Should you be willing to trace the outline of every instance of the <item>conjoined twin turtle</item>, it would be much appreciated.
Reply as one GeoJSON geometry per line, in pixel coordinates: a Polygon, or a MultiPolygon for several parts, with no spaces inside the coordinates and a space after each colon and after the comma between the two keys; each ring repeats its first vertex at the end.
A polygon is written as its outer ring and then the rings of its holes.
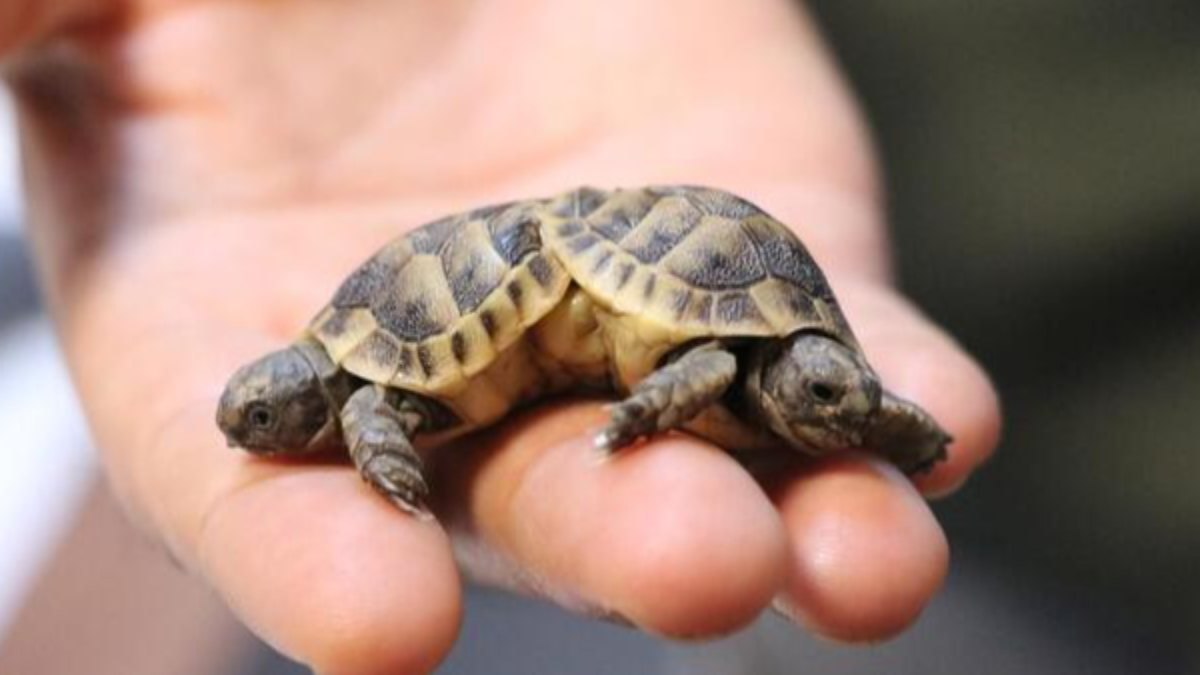
{"type": "Polygon", "coordinates": [[[432,444],[496,422],[519,404],[561,391],[614,392],[622,397],[596,443],[612,452],[642,437],[674,428],[683,428],[735,450],[787,445],[815,456],[853,447],[875,450],[909,473],[925,469],[943,458],[949,438],[924,410],[881,389],[819,268],[793,232],[759,208],[733,194],[701,187],[674,186],[610,191],[582,187],[555,197],[491,206],[433,222],[393,241],[353,272],[296,343],[243,367],[229,380],[216,419],[230,443],[257,454],[295,454],[335,448],[347,451],[368,484],[406,510],[422,511],[427,489],[413,439],[423,435],[432,444]]]}

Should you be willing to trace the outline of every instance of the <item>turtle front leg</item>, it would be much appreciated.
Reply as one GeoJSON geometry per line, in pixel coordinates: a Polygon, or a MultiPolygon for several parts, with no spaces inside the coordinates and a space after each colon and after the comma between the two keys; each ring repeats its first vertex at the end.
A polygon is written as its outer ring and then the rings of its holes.
{"type": "Polygon", "coordinates": [[[867,448],[880,453],[907,474],[923,473],[947,457],[947,445],[953,440],[927,412],[918,406],[885,391],[882,396],[880,409],[865,435],[864,444],[867,448]]]}
{"type": "Polygon", "coordinates": [[[409,440],[422,423],[422,415],[404,406],[397,408],[388,401],[386,390],[378,386],[363,386],[348,399],[341,412],[341,421],[347,447],[354,463],[367,483],[403,510],[417,515],[429,516],[424,502],[428,494],[421,460],[409,440]]]}
{"type": "Polygon", "coordinates": [[[596,438],[597,447],[609,453],[615,452],[638,438],[677,427],[689,421],[705,409],[719,400],[735,379],[737,368],[736,358],[717,343],[707,343],[690,350],[674,361],[655,371],[635,386],[629,397],[613,406],[609,426],[596,438]]]}

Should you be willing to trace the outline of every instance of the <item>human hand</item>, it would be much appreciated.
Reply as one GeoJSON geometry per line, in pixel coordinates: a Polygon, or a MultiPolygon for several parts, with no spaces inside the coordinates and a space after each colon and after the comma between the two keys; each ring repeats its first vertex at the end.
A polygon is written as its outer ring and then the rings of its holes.
{"type": "Polygon", "coordinates": [[[514,0],[499,2],[193,2],[0,0],[0,7],[30,8],[0,44],[24,49],[8,63],[21,106],[33,232],[66,350],[113,483],[132,514],[186,566],[210,582],[248,625],[279,649],[325,673],[430,670],[452,645],[461,613],[460,568],[471,579],[548,597],[579,611],[623,618],[650,632],[682,637],[714,636],[743,626],[774,600],[812,630],[840,639],[873,641],[909,625],[942,582],[948,559],[946,540],[920,494],[942,494],[958,486],[995,446],[1000,421],[994,394],[979,367],[893,290],[875,170],[857,114],[809,22],[784,0],[665,0],[657,3],[514,0]],[[884,385],[926,407],[955,438],[948,459],[914,484],[877,460],[854,454],[813,463],[761,486],[740,465],[705,442],[676,435],[649,442],[602,466],[592,461],[588,442],[602,416],[597,403],[546,405],[438,454],[431,469],[437,523],[408,518],[374,495],[349,466],[260,461],[228,449],[211,419],[225,379],[237,366],[292,339],[350,269],[399,232],[441,215],[498,200],[547,194],[583,183],[608,186],[666,183],[706,183],[740,193],[795,227],[825,271],[884,385]]]}

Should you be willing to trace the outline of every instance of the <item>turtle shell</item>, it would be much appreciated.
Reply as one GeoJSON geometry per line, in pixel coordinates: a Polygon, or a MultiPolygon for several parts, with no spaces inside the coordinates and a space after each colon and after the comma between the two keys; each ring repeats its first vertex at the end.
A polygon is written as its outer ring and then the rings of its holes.
{"type": "Polygon", "coordinates": [[[482,370],[561,300],[571,282],[561,263],[544,249],[540,224],[541,202],[529,201],[494,206],[432,222],[388,244],[347,278],[330,302],[312,322],[308,331],[323,344],[333,360],[350,372],[367,380],[430,395],[448,395],[461,391],[470,377],[482,370]]]}
{"type": "Polygon", "coordinates": [[[672,344],[702,337],[779,337],[803,330],[820,331],[858,350],[858,345],[820,268],[790,229],[750,202],[723,191],[700,187],[672,186],[606,192],[586,187],[561,196],[550,205],[551,219],[544,227],[549,246],[577,283],[616,313],[635,319],[644,335],[665,335],[672,344]]]}

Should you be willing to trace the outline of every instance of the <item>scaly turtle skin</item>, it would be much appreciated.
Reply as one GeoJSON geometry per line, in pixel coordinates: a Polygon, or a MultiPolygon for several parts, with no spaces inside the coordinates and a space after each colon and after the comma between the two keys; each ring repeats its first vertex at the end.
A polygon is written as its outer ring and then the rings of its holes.
{"type": "Polygon", "coordinates": [[[429,445],[496,422],[518,404],[570,390],[609,391],[622,396],[597,444],[612,452],[641,437],[680,426],[736,450],[788,445],[816,456],[852,446],[876,450],[909,472],[925,469],[944,457],[949,438],[923,410],[882,390],[819,268],[793,232],[757,207],[729,193],[700,187],[656,187],[608,192],[584,187],[553,198],[496,205],[430,223],[390,243],[352,274],[296,343],[242,368],[231,378],[216,417],[230,443],[260,454],[298,453],[334,447],[347,450],[367,482],[407,511],[421,512],[427,491],[413,437],[429,445]]]}

